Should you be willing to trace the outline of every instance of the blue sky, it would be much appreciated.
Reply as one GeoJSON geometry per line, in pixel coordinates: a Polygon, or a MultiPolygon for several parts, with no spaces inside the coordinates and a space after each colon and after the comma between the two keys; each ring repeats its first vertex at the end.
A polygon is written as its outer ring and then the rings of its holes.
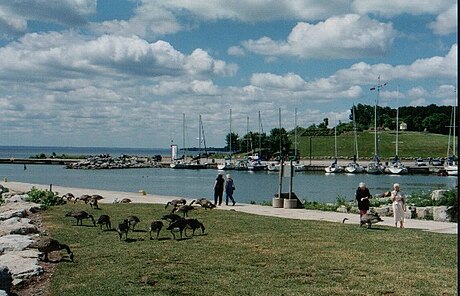
{"type": "Polygon", "coordinates": [[[232,108],[232,130],[242,136],[249,130],[259,131],[258,114],[260,110],[264,133],[278,126],[278,110],[281,109],[282,126],[289,130],[294,127],[294,114],[297,109],[298,125],[305,127],[329,117],[330,125],[348,121],[351,105],[360,103],[373,105],[378,95],[369,89],[380,81],[389,83],[379,92],[379,106],[398,106],[452,105],[456,103],[457,63],[457,1],[447,0],[388,1],[374,0],[278,0],[274,1],[246,0],[237,1],[211,0],[103,0],[0,0],[0,131],[3,145],[146,147],[168,148],[172,141],[182,147],[183,113],[186,118],[186,146],[198,146],[198,122],[201,114],[208,146],[223,146],[225,137],[229,130],[229,112],[232,108]]]}

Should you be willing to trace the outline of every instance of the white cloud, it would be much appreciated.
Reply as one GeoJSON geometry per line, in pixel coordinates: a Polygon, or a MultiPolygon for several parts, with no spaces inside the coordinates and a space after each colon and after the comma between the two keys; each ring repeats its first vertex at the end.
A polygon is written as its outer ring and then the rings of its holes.
{"type": "Polygon", "coordinates": [[[93,40],[86,40],[73,34],[62,34],[58,33],[42,34],[27,34],[17,42],[8,45],[0,49],[0,77],[7,79],[14,77],[21,77],[25,82],[29,79],[56,79],[84,77],[88,75],[98,75],[102,77],[111,77],[132,74],[146,77],[196,75],[234,75],[237,70],[236,65],[228,64],[223,61],[214,59],[205,51],[197,49],[189,56],[183,54],[165,41],[158,41],[154,43],[150,43],[136,36],[126,37],[105,35],[93,40]]]}
{"type": "Polygon", "coordinates": [[[456,2],[455,0],[407,0],[403,1],[397,0],[388,0],[384,1],[378,0],[355,0],[352,2],[353,10],[361,14],[375,13],[386,16],[393,16],[403,14],[405,13],[413,15],[430,14],[437,14],[449,8],[452,4],[456,2]]]}
{"type": "Polygon", "coordinates": [[[457,32],[457,28],[458,18],[457,12],[458,10],[457,3],[453,5],[447,10],[438,15],[435,22],[430,23],[429,26],[436,34],[442,35],[446,35],[448,34],[457,32]]]}
{"type": "Polygon", "coordinates": [[[323,22],[312,24],[300,22],[293,28],[286,41],[275,41],[267,37],[263,37],[257,40],[252,40],[244,41],[242,44],[245,49],[252,52],[264,55],[286,55],[299,57],[304,59],[313,58],[350,58],[380,55],[386,52],[394,39],[396,33],[393,29],[392,24],[380,23],[365,16],[351,15],[332,17],[323,22]]]}
{"type": "Polygon", "coordinates": [[[228,54],[234,56],[244,56],[245,54],[245,53],[244,49],[240,46],[231,46],[227,51],[228,54]]]}

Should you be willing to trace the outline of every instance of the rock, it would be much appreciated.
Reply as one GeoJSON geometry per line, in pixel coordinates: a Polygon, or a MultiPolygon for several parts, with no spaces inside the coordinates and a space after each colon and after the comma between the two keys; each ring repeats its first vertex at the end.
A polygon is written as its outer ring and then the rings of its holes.
{"type": "Polygon", "coordinates": [[[433,217],[433,207],[417,207],[416,210],[417,218],[420,219],[425,219],[433,217]]]}
{"type": "Polygon", "coordinates": [[[24,249],[28,247],[33,241],[33,239],[29,236],[15,234],[11,234],[9,235],[5,235],[0,237],[0,254],[12,251],[19,251],[24,249]]]}
{"type": "Polygon", "coordinates": [[[381,206],[383,207],[373,208],[374,212],[375,212],[380,216],[388,216],[390,212],[389,207],[387,206],[381,206]]]}
{"type": "Polygon", "coordinates": [[[4,295],[8,295],[9,292],[12,285],[13,280],[11,272],[7,266],[1,266],[0,264],[0,296],[2,295],[2,291],[3,291],[7,294],[4,295]]]}
{"type": "Polygon", "coordinates": [[[0,222],[0,236],[8,234],[23,234],[21,235],[29,234],[33,234],[38,233],[38,230],[36,226],[30,223],[30,219],[26,218],[23,218],[13,217],[7,220],[1,221],[0,222]]]}
{"type": "Polygon", "coordinates": [[[7,265],[12,274],[13,279],[23,279],[34,275],[38,275],[43,272],[43,268],[39,265],[38,258],[39,252],[35,249],[27,249],[29,250],[16,251],[12,251],[7,253],[0,256],[0,265],[7,265]]]}
{"type": "Polygon", "coordinates": [[[445,195],[443,194],[449,190],[440,189],[438,190],[436,190],[432,191],[432,192],[431,196],[432,200],[438,200],[440,199],[445,195]]]}
{"type": "Polygon", "coordinates": [[[336,211],[342,213],[346,213],[348,212],[346,206],[342,205],[336,209],[336,211]]]}
{"type": "Polygon", "coordinates": [[[0,214],[0,221],[5,220],[7,220],[11,218],[16,217],[22,218],[26,216],[27,214],[26,210],[23,208],[19,209],[14,209],[3,211],[0,214]]]}
{"type": "Polygon", "coordinates": [[[447,213],[447,206],[435,206],[437,207],[433,207],[433,220],[436,221],[444,222],[448,222],[450,221],[449,216],[447,213]]]}

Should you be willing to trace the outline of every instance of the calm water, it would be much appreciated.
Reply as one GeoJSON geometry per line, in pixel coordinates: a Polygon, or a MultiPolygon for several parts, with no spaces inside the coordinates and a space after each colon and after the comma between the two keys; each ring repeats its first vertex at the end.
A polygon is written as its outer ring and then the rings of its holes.
{"type": "MultiPolygon", "coordinates": [[[[150,194],[167,195],[195,198],[205,197],[213,199],[213,184],[218,171],[213,169],[195,170],[179,170],[167,168],[126,169],[118,170],[70,170],[58,165],[28,165],[25,171],[23,165],[5,164],[0,164],[0,179],[7,178],[12,181],[42,184],[53,184],[62,186],[77,187],[134,192],[144,190],[150,194]]],[[[301,200],[324,202],[335,202],[337,197],[342,196],[349,200],[353,198],[355,190],[360,182],[365,182],[373,194],[382,193],[391,189],[394,182],[401,183],[403,191],[409,194],[416,191],[430,191],[436,189],[446,189],[453,188],[457,183],[457,177],[442,177],[431,175],[409,175],[403,176],[381,175],[349,175],[345,174],[327,175],[320,173],[303,172],[297,173],[294,179],[293,190],[301,200]]],[[[54,152],[58,155],[66,154],[75,155],[95,155],[108,153],[115,157],[122,154],[143,156],[164,155],[169,155],[169,149],[100,148],[74,147],[26,147],[0,146],[0,158],[20,157],[25,158],[42,153],[50,155],[54,152]]],[[[237,201],[247,203],[254,201],[258,203],[271,200],[274,194],[278,192],[278,174],[273,172],[263,172],[231,171],[236,187],[235,197],[237,201]]],[[[289,179],[285,178],[283,184],[283,192],[288,192],[289,179]]]]}

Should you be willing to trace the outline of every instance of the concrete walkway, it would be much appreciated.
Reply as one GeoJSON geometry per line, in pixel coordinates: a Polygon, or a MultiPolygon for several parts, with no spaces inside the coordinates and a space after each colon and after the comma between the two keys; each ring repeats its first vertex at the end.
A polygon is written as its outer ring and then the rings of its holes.
{"type": "MultiPolygon", "coordinates": [[[[275,208],[267,206],[237,203],[235,206],[225,206],[219,207],[216,209],[231,210],[253,214],[277,217],[295,219],[325,221],[341,223],[345,217],[349,219],[344,223],[359,224],[359,214],[354,214],[312,210],[275,208]]],[[[65,187],[53,185],[51,190],[62,195],[67,193],[71,193],[78,197],[84,194],[98,194],[104,197],[99,203],[112,203],[116,199],[120,200],[124,198],[129,198],[135,203],[143,203],[166,204],[169,200],[181,198],[173,196],[165,196],[146,194],[139,192],[127,192],[65,187]]],[[[412,219],[406,219],[405,224],[406,228],[420,229],[426,231],[449,234],[458,234],[458,224],[449,222],[439,222],[426,220],[412,219]]],[[[15,191],[26,192],[30,190],[33,186],[39,189],[47,190],[51,189],[49,185],[45,185],[15,182],[0,182],[1,185],[15,191]]],[[[392,217],[381,217],[385,221],[378,224],[393,227],[394,225],[392,217]]]]}

